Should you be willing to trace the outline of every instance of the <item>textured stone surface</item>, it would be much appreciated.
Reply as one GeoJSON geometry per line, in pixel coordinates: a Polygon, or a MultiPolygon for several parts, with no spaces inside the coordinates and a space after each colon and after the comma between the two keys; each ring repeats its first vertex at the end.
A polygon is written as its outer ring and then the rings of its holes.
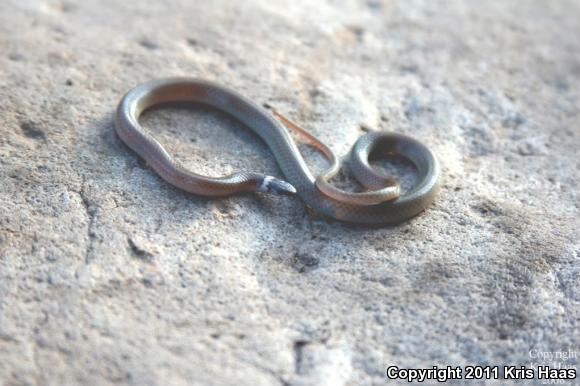
{"type": "MultiPolygon", "coordinates": [[[[580,4],[576,1],[274,1],[98,1],[2,0],[0,12],[0,385],[382,385],[387,363],[403,367],[472,364],[529,364],[531,350],[580,352],[580,259],[579,228],[580,132],[580,4]],[[366,126],[412,134],[430,145],[444,164],[444,186],[436,203],[418,218],[395,227],[371,229],[327,221],[308,211],[298,199],[248,196],[213,201],[192,196],[168,186],[118,140],[112,127],[112,112],[121,95],[134,85],[155,77],[185,75],[219,80],[261,103],[270,102],[311,130],[337,151],[345,153],[366,126]]],[[[205,173],[221,174],[244,167],[280,174],[269,152],[248,130],[221,114],[201,108],[173,107],[148,113],[143,122],[185,163],[205,173]]],[[[308,156],[315,168],[323,165],[319,158],[308,156]]],[[[560,364],[578,365],[576,358],[560,364]]]]}

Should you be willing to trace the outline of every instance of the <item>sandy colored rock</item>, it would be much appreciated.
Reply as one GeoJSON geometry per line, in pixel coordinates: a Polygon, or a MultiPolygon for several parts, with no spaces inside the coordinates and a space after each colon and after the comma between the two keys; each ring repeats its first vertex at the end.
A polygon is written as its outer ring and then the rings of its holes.
{"type": "MultiPolygon", "coordinates": [[[[576,1],[270,1],[89,1],[2,0],[0,11],[0,385],[384,385],[386,366],[558,364],[577,367],[580,354],[580,255],[579,232],[580,129],[580,4],[576,1]],[[308,210],[298,198],[250,196],[213,200],[188,195],[166,184],[116,137],[111,120],[116,105],[127,89],[153,78],[181,75],[217,80],[262,103],[270,103],[315,133],[336,151],[344,155],[365,127],[408,133],[428,144],[438,155],[444,169],[444,186],[435,204],[419,217],[395,227],[368,228],[327,221],[308,210]],[[537,357],[538,352],[575,352],[577,357],[553,361],[537,357]]],[[[281,175],[265,145],[238,122],[207,108],[170,107],[147,113],[142,122],[188,166],[203,173],[218,175],[245,168],[281,175]]],[[[314,169],[324,168],[324,162],[309,151],[308,160],[314,169]]]]}

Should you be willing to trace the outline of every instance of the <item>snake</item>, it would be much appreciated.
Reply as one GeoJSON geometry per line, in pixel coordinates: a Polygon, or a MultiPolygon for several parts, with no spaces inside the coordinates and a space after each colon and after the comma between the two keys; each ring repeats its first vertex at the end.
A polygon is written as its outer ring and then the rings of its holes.
{"type": "Polygon", "coordinates": [[[119,102],[115,115],[115,129],[120,139],[139,156],[165,181],[187,192],[197,195],[213,197],[222,197],[245,193],[268,193],[278,195],[298,195],[307,206],[326,217],[350,223],[383,225],[400,223],[417,215],[432,203],[440,188],[441,167],[438,160],[428,147],[412,137],[394,132],[372,131],[360,136],[350,151],[349,170],[362,186],[362,192],[351,192],[336,187],[329,181],[341,170],[342,162],[331,149],[306,130],[297,125],[269,105],[260,106],[237,92],[209,80],[184,77],[176,77],[153,80],[139,85],[128,91],[119,102]],[[198,174],[186,168],[172,157],[162,144],[138,122],[143,112],[159,105],[183,102],[210,106],[235,118],[261,138],[272,152],[285,179],[251,171],[239,171],[226,176],[212,177],[198,174]],[[403,192],[398,181],[373,167],[368,160],[375,155],[398,156],[410,161],[416,169],[417,177],[412,187],[403,192]],[[310,171],[292,135],[320,152],[330,162],[330,167],[316,176],[310,171]]]}

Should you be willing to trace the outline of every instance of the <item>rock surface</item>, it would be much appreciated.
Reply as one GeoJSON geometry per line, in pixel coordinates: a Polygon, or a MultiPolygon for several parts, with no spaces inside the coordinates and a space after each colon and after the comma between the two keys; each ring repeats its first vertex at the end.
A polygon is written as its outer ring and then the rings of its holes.
{"type": "MultiPolygon", "coordinates": [[[[576,1],[279,1],[97,1],[3,0],[0,7],[0,385],[384,385],[386,365],[408,367],[440,365],[545,363],[535,353],[571,351],[580,355],[580,252],[579,235],[580,129],[580,4],[576,1]],[[112,124],[113,110],[125,90],[152,78],[177,75],[204,77],[229,85],[260,103],[272,103],[344,155],[365,126],[408,133],[426,142],[438,155],[444,167],[444,186],[435,204],[422,215],[399,226],[372,229],[328,221],[307,210],[297,198],[249,196],[210,200],[188,195],[166,184],[116,138],[112,124]]],[[[222,114],[202,108],[171,107],[148,113],[143,122],[186,164],[204,173],[222,174],[245,167],[281,175],[266,147],[248,130],[222,114]]],[[[578,366],[578,358],[560,359],[561,366],[578,366]]],[[[325,163],[310,154],[309,161],[318,169],[325,163]]]]}

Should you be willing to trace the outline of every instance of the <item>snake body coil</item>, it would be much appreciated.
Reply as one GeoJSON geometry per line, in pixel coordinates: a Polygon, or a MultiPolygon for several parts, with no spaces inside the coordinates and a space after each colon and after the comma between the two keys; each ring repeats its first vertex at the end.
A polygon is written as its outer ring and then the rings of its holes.
{"type": "Polygon", "coordinates": [[[182,189],[195,194],[207,196],[225,196],[243,192],[269,192],[279,194],[297,194],[308,205],[327,216],[347,222],[374,224],[397,223],[417,215],[432,202],[437,192],[440,173],[439,163],[429,149],[413,138],[395,133],[373,132],[362,136],[352,149],[351,167],[357,180],[370,191],[361,193],[351,193],[332,187],[327,181],[340,169],[340,163],[331,150],[306,131],[296,126],[279,114],[274,112],[284,124],[297,130],[300,135],[317,148],[332,162],[332,168],[315,178],[310,171],[290,134],[270,113],[239,94],[222,86],[203,80],[184,78],[168,78],[149,82],[138,86],[128,92],[122,99],[117,108],[115,127],[120,138],[139,155],[166,181],[182,189]],[[271,150],[288,182],[258,173],[250,172],[240,172],[225,177],[213,178],[195,174],[179,165],[156,139],[144,130],[137,120],[142,112],[161,103],[190,102],[210,105],[236,118],[261,137],[271,150]],[[418,171],[418,182],[405,194],[399,196],[399,187],[397,183],[374,170],[368,163],[368,158],[371,153],[379,151],[403,156],[412,162],[418,171]]]}

